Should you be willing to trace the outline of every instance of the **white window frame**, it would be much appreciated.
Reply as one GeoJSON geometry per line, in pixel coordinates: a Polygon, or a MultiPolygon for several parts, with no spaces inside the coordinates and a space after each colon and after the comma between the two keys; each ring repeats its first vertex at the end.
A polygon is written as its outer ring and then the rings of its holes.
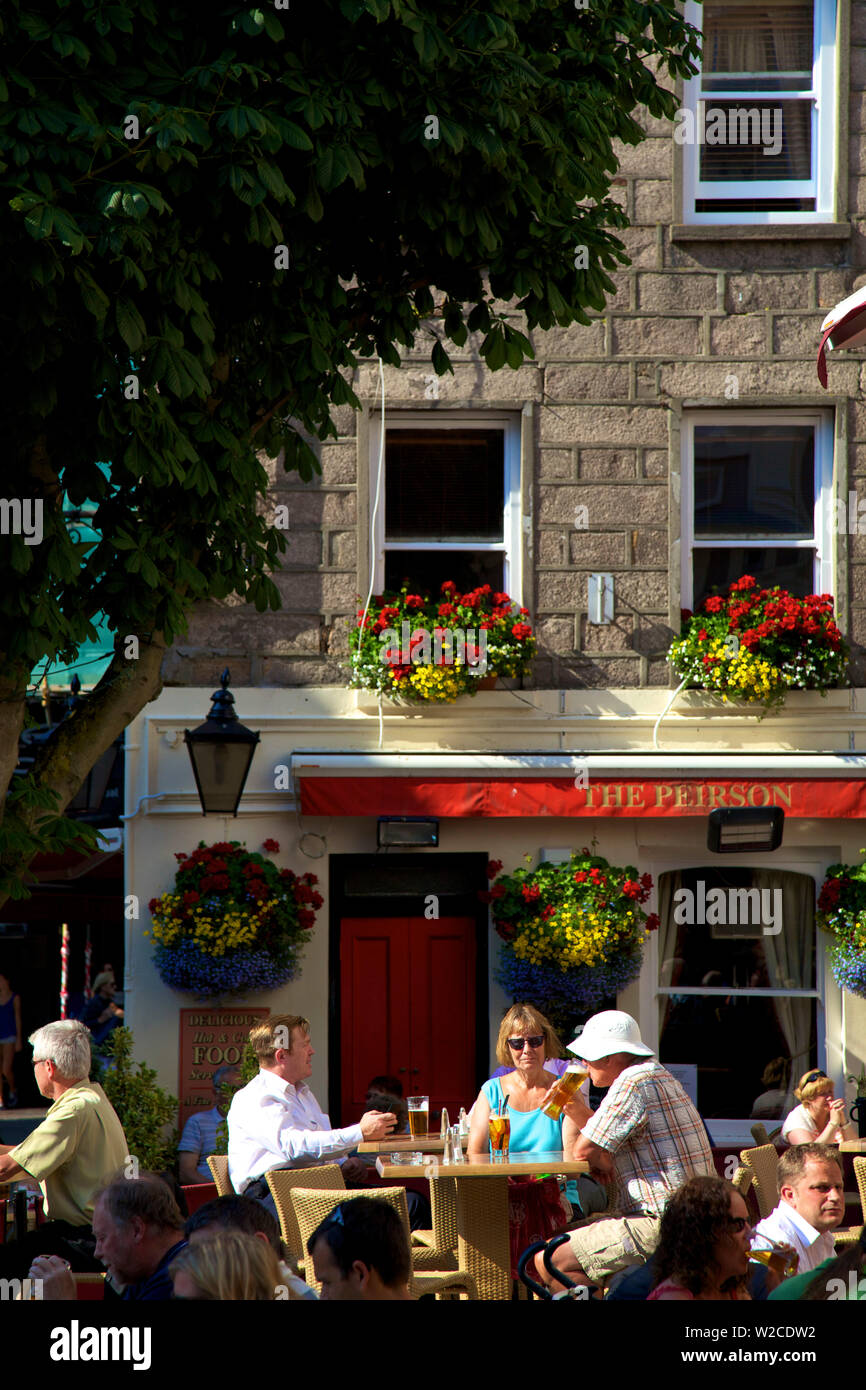
{"type": "MultiPolygon", "coordinates": [[[[653,933],[646,949],[639,983],[642,1038],[657,1054],[660,1042],[659,1005],[661,999],[671,994],[686,993],[703,996],[782,997],[814,998],[816,1002],[816,1030],[817,1052],[814,1064],[824,1070],[828,1066],[830,1017],[833,991],[837,990],[829,965],[829,946],[826,934],[821,932],[815,916],[812,922],[816,940],[815,989],[734,989],[730,987],[710,987],[662,986],[659,981],[660,967],[658,933],[653,933]]],[[[681,851],[674,856],[667,847],[638,845],[640,858],[652,875],[654,884],[647,910],[658,911],[658,884],[661,874],[703,867],[713,858],[705,851],[681,851]]],[[[836,860],[833,849],[816,847],[805,857],[794,854],[778,859],[773,855],[772,868],[781,872],[791,872],[811,877],[816,883],[816,893],[825,876],[826,866],[836,860]]],[[[752,1146],[751,1126],[756,1121],[746,1117],[720,1117],[706,1120],[715,1146],[752,1146]]],[[[767,855],[742,854],[723,866],[740,869],[768,868],[767,855]]],[[[843,1094],[842,1075],[834,1075],[838,1094],[843,1094]]],[[[708,1045],[723,1048],[723,1039],[708,1039],[708,1045]]],[[[800,1079],[792,1076],[792,1086],[800,1079]]],[[[776,1121],[766,1126],[775,1129],[776,1121]]]]}
{"type": "MultiPolygon", "coordinates": [[[[386,541],[385,478],[381,479],[378,507],[376,503],[382,424],[381,411],[373,415],[370,428],[369,501],[371,521],[373,580],[373,591],[380,594],[384,587],[386,550],[419,551],[443,550],[473,553],[501,553],[503,557],[503,588],[517,604],[522,604],[521,443],[520,415],[507,413],[419,412],[401,411],[386,412],[385,429],[422,429],[431,432],[502,429],[503,433],[504,498],[502,542],[453,540],[386,541]]],[[[383,453],[383,470],[387,464],[383,453]]]]}
{"type": "Polygon", "coordinates": [[[815,551],[813,582],[815,593],[834,593],[833,537],[836,512],[833,499],[834,436],[832,412],[816,411],[753,410],[747,411],[695,410],[682,415],[681,550],[681,607],[692,609],[694,605],[693,553],[697,549],[738,549],[745,545],[808,549],[815,551]],[[734,426],[753,426],[762,424],[811,425],[815,430],[815,485],[813,539],[799,539],[778,535],[760,534],[719,539],[696,540],[694,530],[694,489],[695,427],[719,425],[734,426]]]}
{"type": "MultiPolygon", "coordinates": [[[[785,224],[835,220],[834,194],[836,175],[836,114],[838,102],[836,75],[837,0],[814,0],[815,14],[812,91],[760,93],[746,90],[702,93],[702,73],[686,79],[683,88],[683,109],[690,112],[698,130],[698,102],[760,101],[792,99],[812,100],[812,142],[813,176],[809,181],[750,181],[739,183],[700,180],[699,156],[701,147],[696,143],[683,145],[683,221],[688,225],[713,225],[785,224]],[[746,212],[696,211],[697,199],[718,198],[815,198],[815,211],[774,211],[746,212]]],[[[687,20],[701,30],[703,6],[688,0],[684,12],[687,20]]]]}

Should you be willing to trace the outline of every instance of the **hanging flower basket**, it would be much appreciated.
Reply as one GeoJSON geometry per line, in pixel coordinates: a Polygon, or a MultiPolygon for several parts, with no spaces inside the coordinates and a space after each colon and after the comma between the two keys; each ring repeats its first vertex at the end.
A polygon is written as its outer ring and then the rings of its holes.
{"type": "Polygon", "coordinates": [[[358,609],[358,625],[348,634],[352,660],[350,687],[374,691],[392,699],[413,703],[451,703],[461,695],[475,695],[479,688],[489,688],[489,678],[499,676],[518,677],[528,674],[537,645],[525,608],[519,608],[505,592],[494,592],[488,584],[462,595],[451,580],[441,584],[439,599],[402,590],[396,595],[375,596],[368,610],[358,609]]]}
{"type": "Polygon", "coordinates": [[[824,691],[843,684],[849,650],[834,619],[833,597],[826,594],[798,598],[780,588],[758,589],[754,577],[747,575],[732,583],[726,596],[716,595],[705,599],[696,613],[682,609],[683,626],[680,637],[672,643],[667,657],[686,688],[706,689],[726,702],[761,703],[768,709],[783,704],[788,689],[824,691]]]}
{"type": "Polygon", "coordinates": [[[658,928],[658,916],[644,913],[642,906],[652,891],[652,877],[647,873],[638,878],[634,866],[616,867],[586,848],[563,865],[543,862],[535,869],[522,869],[500,876],[501,862],[490,861],[487,875],[495,880],[489,892],[481,895],[491,906],[496,931],[503,942],[495,978],[514,1000],[530,1000],[561,1027],[570,1027],[576,1014],[588,1012],[605,998],[615,994],[640,973],[643,945],[649,932],[658,928]]]}
{"type": "MultiPolygon", "coordinates": [[[[152,923],[149,935],[155,946],[155,964],[163,981],[173,988],[194,993],[201,999],[249,995],[258,991],[276,988],[300,973],[300,957],[315,924],[315,913],[324,901],[314,887],[318,880],[312,873],[299,876],[233,841],[200,846],[189,855],[179,852],[174,891],[149,901],[152,923]]],[[[270,852],[278,852],[279,844],[267,839],[261,847],[270,852]]]]}
{"type": "Polygon", "coordinates": [[[829,953],[833,975],[840,987],[866,999],[866,862],[852,865],[836,864],[829,866],[818,899],[817,921],[820,927],[834,937],[829,953]]]}

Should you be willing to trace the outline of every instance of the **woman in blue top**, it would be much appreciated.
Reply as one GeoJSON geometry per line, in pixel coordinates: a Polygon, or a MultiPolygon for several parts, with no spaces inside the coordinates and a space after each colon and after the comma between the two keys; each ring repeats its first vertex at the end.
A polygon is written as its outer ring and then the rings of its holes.
{"type": "MultiPolygon", "coordinates": [[[[513,1067],[513,1071],[484,1083],[473,1108],[467,1150],[468,1158],[486,1155],[489,1151],[489,1116],[499,1112],[500,1100],[510,1121],[509,1154],[514,1155],[561,1151],[570,1152],[578,1136],[578,1126],[566,1115],[555,1121],[544,1114],[541,1108],[545,1095],[558,1078],[556,1074],[545,1069],[545,1061],[562,1053],[560,1041],[548,1020],[529,1003],[517,1003],[507,1010],[500,1029],[495,1055],[502,1065],[513,1067]]],[[[595,1211],[605,1204],[601,1192],[597,1201],[587,1202],[596,1184],[584,1194],[572,1179],[567,1185],[566,1194],[576,1217],[587,1214],[585,1206],[595,1211]]],[[[584,1100],[588,1100],[588,1085],[586,1081],[582,1090],[584,1100]]],[[[568,1219],[564,1211],[563,1224],[568,1219]]]]}

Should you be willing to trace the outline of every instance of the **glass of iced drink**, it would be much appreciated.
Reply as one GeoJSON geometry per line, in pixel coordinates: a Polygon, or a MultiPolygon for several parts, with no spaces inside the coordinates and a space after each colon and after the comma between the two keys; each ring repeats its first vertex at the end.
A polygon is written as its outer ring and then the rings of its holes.
{"type": "Polygon", "coordinates": [[[409,1096],[407,1100],[410,1133],[412,1138],[424,1138],[428,1137],[429,1117],[429,1096],[409,1096]]]}
{"type": "Polygon", "coordinates": [[[507,1159],[509,1154],[510,1132],[510,1120],[508,1116],[492,1115],[489,1118],[489,1134],[491,1154],[493,1159],[507,1159]]]}

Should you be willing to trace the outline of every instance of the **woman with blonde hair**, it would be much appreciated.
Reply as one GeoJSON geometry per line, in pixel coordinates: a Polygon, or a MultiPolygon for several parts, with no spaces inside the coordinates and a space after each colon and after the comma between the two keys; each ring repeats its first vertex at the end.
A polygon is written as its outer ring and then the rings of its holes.
{"type": "Polygon", "coordinates": [[[782,1127],[782,1138],[790,1145],[805,1143],[838,1143],[845,1139],[854,1138],[853,1125],[846,1123],[846,1105],[844,1099],[834,1100],[834,1083],[821,1069],[815,1069],[804,1074],[793,1094],[800,1104],[787,1115],[782,1127]]]}
{"type": "Polygon", "coordinates": [[[278,1296],[282,1281],[278,1259],[273,1249],[264,1241],[237,1231],[225,1230],[210,1238],[188,1245],[171,1264],[169,1271],[173,1281],[175,1299],[220,1301],[272,1301],[278,1296]]]}

